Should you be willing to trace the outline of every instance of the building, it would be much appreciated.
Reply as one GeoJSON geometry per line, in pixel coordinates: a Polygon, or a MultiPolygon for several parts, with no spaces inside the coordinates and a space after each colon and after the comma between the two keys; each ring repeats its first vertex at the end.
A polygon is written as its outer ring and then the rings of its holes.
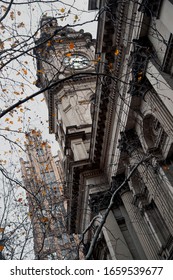
{"type": "Polygon", "coordinates": [[[89,0],[88,3],[88,10],[95,10],[99,9],[99,2],[101,1],[97,0],[89,0]]]}
{"type": "Polygon", "coordinates": [[[67,235],[66,224],[67,215],[66,210],[66,202],[63,193],[63,185],[61,167],[54,162],[56,162],[51,153],[51,149],[49,143],[45,141],[43,141],[41,136],[40,131],[32,130],[26,136],[26,152],[28,160],[27,161],[20,159],[24,185],[27,192],[27,197],[29,208],[29,216],[31,220],[33,231],[33,236],[34,250],[36,259],[75,259],[77,255],[77,248],[73,236],[67,235]]]}
{"type": "MultiPolygon", "coordinates": [[[[93,42],[88,34],[65,29],[67,40],[63,38],[62,28],[58,26],[56,34],[63,45],[53,45],[54,49],[44,60],[50,61],[52,53],[62,58],[62,48],[65,55],[61,63],[56,66],[61,75],[51,79],[53,83],[57,81],[59,87],[55,87],[49,92],[44,92],[47,99],[50,117],[51,132],[55,133],[64,153],[64,168],[66,176],[66,194],[69,200],[68,207],[68,232],[73,233],[84,233],[83,240],[87,259],[173,259],[173,175],[172,171],[173,149],[173,86],[172,73],[173,51],[172,44],[173,24],[172,19],[173,5],[171,0],[156,1],[152,0],[129,1],[101,0],[95,51],[95,58],[93,58],[93,42]],[[85,110],[83,114],[83,123],[77,119],[82,104],[86,104],[85,110]],[[93,240],[99,228],[100,232],[94,243],[93,240]],[[73,45],[69,55],[68,48],[73,45]],[[89,95],[89,87],[93,93],[89,95]],[[91,118],[88,117],[90,107],[91,118]],[[81,92],[84,99],[80,100],[81,92]],[[105,216],[105,223],[101,225],[105,216]],[[63,79],[69,76],[68,80],[63,79]]],[[[43,64],[43,58],[37,50],[38,64],[38,69],[43,69],[45,73],[48,66],[43,64]]],[[[38,78],[38,85],[44,86],[45,77],[42,73],[38,78]]],[[[47,36],[51,38],[52,28],[49,23],[47,36]]]]}
{"type": "MultiPolygon", "coordinates": [[[[77,206],[76,190],[80,187],[75,182],[75,177],[79,174],[78,170],[88,164],[92,124],[92,108],[93,110],[92,98],[95,92],[96,77],[95,74],[95,42],[90,33],[84,32],[84,30],[76,31],[74,29],[60,26],[58,24],[54,18],[44,17],[40,21],[41,29],[40,39],[36,43],[35,54],[37,58],[37,86],[44,87],[48,85],[50,89],[45,91],[45,98],[48,106],[49,114],[49,133],[55,133],[56,138],[60,145],[63,156],[63,167],[65,175],[66,184],[65,193],[68,203],[68,217],[73,217],[75,210],[71,210],[77,206]],[[74,199],[70,199],[72,195],[74,199]],[[51,84],[55,85],[50,87],[51,84]],[[75,189],[73,190],[73,184],[75,189]]],[[[74,215],[74,220],[68,219],[68,223],[75,227],[76,221],[74,215]]],[[[71,234],[77,232],[70,229],[71,225],[68,225],[68,229],[71,234]]]]}

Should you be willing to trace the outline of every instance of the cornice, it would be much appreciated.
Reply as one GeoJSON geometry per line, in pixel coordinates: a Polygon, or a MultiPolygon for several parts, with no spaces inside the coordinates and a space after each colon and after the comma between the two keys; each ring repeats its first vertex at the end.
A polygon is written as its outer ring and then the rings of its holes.
{"type": "MultiPolygon", "coordinates": [[[[99,113],[97,123],[94,124],[93,131],[97,128],[96,136],[95,138],[99,140],[92,139],[94,147],[94,158],[91,158],[100,165],[100,161],[102,156],[103,156],[103,152],[107,152],[107,150],[108,140],[111,133],[111,127],[113,111],[115,110],[116,88],[117,84],[115,81],[113,88],[111,85],[111,78],[109,83],[107,83],[106,90],[110,92],[109,93],[107,100],[106,99],[103,91],[104,87],[102,85],[101,90],[101,94],[99,102],[99,107],[97,104],[95,107],[95,114],[97,114],[97,110],[99,109],[99,113]],[[103,147],[105,147],[105,151],[103,151],[103,147]]],[[[115,63],[115,68],[113,73],[115,79],[117,76],[117,81],[120,69],[122,58],[123,47],[121,46],[120,45],[119,53],[118,57],[115,63]]],[[[108,47],[108,51],[105,50],[108,59],[112,59],[111,51],[110,51],[108,47]]],[[[120,41],[120,38],[116,38],[116,45],[119,45],[120,41]]],[[[106,22],[105,24],[105,30],[106,28],[106,22]]],[[[113,39],[113,35],[112,33],[112,37],[113,39]]],[[[107,63],[109,64],[109,60],[107,63]]]]}

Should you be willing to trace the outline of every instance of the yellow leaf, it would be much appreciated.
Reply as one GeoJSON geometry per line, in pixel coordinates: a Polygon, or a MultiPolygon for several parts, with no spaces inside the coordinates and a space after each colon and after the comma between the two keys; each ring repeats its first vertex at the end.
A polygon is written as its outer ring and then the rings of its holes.
{"type": "Polygon", "coordinates": [[[0,251],[3,251],[4,247],[3,245],[0,245],[0,251]]]}
{"type": "Polygon", "coordinates": [[[34,98],[29,99],[32,101],[34,101],[34,98]]]}
{"type": "Polygon", "coordinates": [[[29,212],[28,215],[30,218],[34,215],[33,214],[29,212]]]}
{"type": "Polygon", "coordinates": [[[119,54],[119,50],[117,49],[116,48],[115,52],[114,52],[116,56],[119,54]]]}
{"type": "Polygon", "coordinates": [[[24,112],[24,109],[22,108],[20,108],[20,112],[24,112]]]}
{"type": "Polygon", "coordinates": [[[7,90],[6,89],[2,89],[3,92],[7,92],[7,90]]]}
{"type": "Polygon", "coordinates": [[[10,124],[13,124],[13,121],[10,121],[10,124]]]}
{"type": "Polygon", "coordinates": [[[71,49],[75,49],[73,48],[75,47],[73,42],[72,41],[69,45],[70,50],[71,49]]]}
{"type": "Polygon", "coordinates": [[[20,95],[20,93],[15,91],[14,92],[15,95],[20,95]]]}
{"type": "Polygon", "coordinates": [[[47,44],[48,47],[51,46],[51,41],[48,41],[47,44]]]}
{"type": "Polygon", "coordinates": [[[7,122],[11,119],[8,118],[6,118],[5,121],[7,122]]]}
{"type": "Polygon", "coordinates": [[[48,164],[45,169],[46,171],[50,171],[49,170],[48,164]]]}
{"type": "Polygon", "coordinates": [[[44,196],[46,195],[46,191],[43,190],[42,193],[43,197],[44,196]]]}
{"type": "Polygon", "coordinates": [[[27,75],[27,69],[22,68],[23,73],[26,75],[27,75]]]}
{"type": "Polygon", "coordinates": [[[41,217],[41,222],[45,222],[43,223],[48,222],[48,218],[47,217],[43,217],[42,219],[41,217]]]}
{"type": "Polygon", "coordinates": [[[56,40],[55,41],[55,42],[60,43],[62,43],[64,41],[60,39],[56,40]]]}
{"type": "Polygon", "coordinates": [[[38,70],[37,69],[37,73],[41,73],[44,74],[44,70],[42,69],[38,70]]]}
{"type": "Polygon", "coordinates": [[[37,131],[33,129],[31,132],[33,134],[37,134],[37,131]]]}
{"type": "Polygon", "coordinates": [[[70,53],[66,53],[66,56],[69,57],[73,54],[70,53]]]}
{"type": "Polygon", "coordinates": [[[41,145],[43,147],[47,146],[46,145],[46,142],[42,142],[41,145]]]}
{"type": "Polygon", "coordinates": [[[66,11],[64,10],[66,9],[62,8],[61,7],[60,12],[64,13],[66,11]]]}
{"type": "Polygon", "coordinates": [[[5,229],[6,228],[0,228],[0,232],[3,233],[5,229]]]}
{"type": "Polygon", "coordinates": [[[42,102],[46,99],[44,98],[42,98],[41,101],[42,102]]]}
{"type": "Polygon", "coordinates": [[[77,20],[78,18],[77,14],[76,16],[75,14],[74,19],[77,20]]]}

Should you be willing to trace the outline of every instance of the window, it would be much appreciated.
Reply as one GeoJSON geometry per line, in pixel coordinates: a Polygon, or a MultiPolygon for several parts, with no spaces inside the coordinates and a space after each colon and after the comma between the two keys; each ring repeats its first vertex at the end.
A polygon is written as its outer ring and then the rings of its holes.
{"type": "Polygon", "coordinates": [[[170,237],[170,233],[168,228],[160,213],[157,208],[153,200],[148,206],[146,211],[145,214],[145,219],[154,238],[159,248],[165,247],[170,237]]]}
{"type": "Polygon", "coordinates": [[[99,9],[99,0],[89,0],[88,6],[88,10],[94,10],[99,9]]]}

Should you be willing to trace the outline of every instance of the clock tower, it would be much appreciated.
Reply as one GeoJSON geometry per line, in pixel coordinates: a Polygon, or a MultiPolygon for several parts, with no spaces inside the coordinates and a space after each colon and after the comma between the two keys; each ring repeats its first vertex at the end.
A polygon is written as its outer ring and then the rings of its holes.
{"type": "MultiPolygon", "coordinates": [[[[41,20],[40,37],[36,44],[35,52],[37,59],[37,74],[38,78],[37,82],[37,86],[44,87],[52,85],[51,89],[45,91],[44,95],[48,106],[49,116],[49,132],[54,133],[59,144],[63,154],[65,170],[68,174],[73,171],[69,168],[72,168],[73,164],[78,165],[82,164],[89,159],[89,155],[91,132],[92,123],[91,112],[91,98],[95,92],[96,76],[92,74],[95,73],[95,65],[94,61],[95,51],[95,40],[93,40],[91,34],[83,30],[75,31],[74,28],[58,26],[56,19],[54,18],[44,16],[41,20]]],[[[67,178],[67,180],[71,180],[73,178],[67,178]]]]}

